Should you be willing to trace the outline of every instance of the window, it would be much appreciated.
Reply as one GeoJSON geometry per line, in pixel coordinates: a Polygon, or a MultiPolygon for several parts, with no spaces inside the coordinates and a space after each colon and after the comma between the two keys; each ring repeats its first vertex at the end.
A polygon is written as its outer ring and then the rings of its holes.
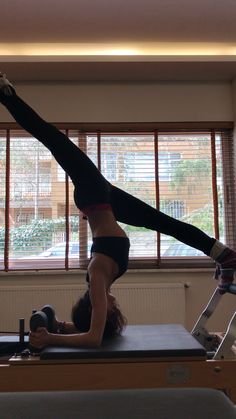
{"type": "Polygon", "coordinates": [[[115,153],[107,151],[107,152],[101,155],[101,162],[102,172],[107,180],[111,182],[113,182],[117,180],[117,174],[118,176],[117,169],[118,164],[117,160],[117,156],[115,153]]]}
{"type": "Polygon", "coordinates": [[[159,169],[160,167],[159,174],[159,181],[167,181],[171,180],[171,177],[173,174],[174,169],[178,164],[181,158],[181,154],[169,151],[168,152],[164,151],[160,151],[162,152],[158,153],[159,159],[159,169]]]}
{"type": "Polygon", "coordinates": [[[141,153],[134,152],[132,153],[124,153],[124,178],[126,182],[137,181],[143,182],[148,181],[155,181],[155,160],[154,153],[149,152],[145,152],[141,153]]]}
{"type": "MultiPolygon", "coordinates": [[[[192,132],[184,131],[173,133],[169,132],[125,133],[82,133],[74,129],[67,132],[71,140],[83,150],[99,168],[108,181],[172,217],[197,226],[208,234],[232,246],[236,244],[235,232],[231,229],[235,215],[235,199],[233,149],[231,131],[192,132]]],[[[80,217],[73,201],[73,185],[46,148],[22,130],[0,130],[0,175],[2,179],[0,193],[0,270],[61,268],[85,268],[89,258],[91,238],[87,222],[80,217]]],[[[205,264],[209,260],[200,252],[163,234],[137,227],[122,225],[131,240],[130,267],[151,267],[176,265],[177,258],[183,266],[196,262],[205,264]]]]}
{"type": "Polygon", "coordinates": [[[162,201],[161,204],[161,211],[170,216],[177,219],[182,219],[182,218],[185,214],[186,210],[184,201],[178,200],[169,200],[165,201],[162,201]]]}

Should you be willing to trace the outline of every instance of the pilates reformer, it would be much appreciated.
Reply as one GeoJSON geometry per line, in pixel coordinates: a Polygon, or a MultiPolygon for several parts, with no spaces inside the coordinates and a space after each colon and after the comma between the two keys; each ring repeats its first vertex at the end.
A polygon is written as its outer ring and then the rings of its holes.
{"type": "MultiPolygon", "coordinates": [[[[222,340],[217,334],[209,333],[205,327],[207,321],[223,296],[217,288],[209,302],[197,321],[191,333],[186,330],[182,325],[174,324],[127,326],[123,335],[104,342],[101,347],[96,349],[63,347],[47,347],[39,353],[29,354],[28,336],[25,337],[23,320],[20,321],[20,336],[9,337],[15,349],[8,360],[0,366],[0,391],[45,391],[132,388],[205,387],[221,389],[236,403],[236,352],[233,346],[236,339],[236,312],[233,316],[222,340]]],[[[229,293],[236,294],[236,285],[232,284],[229,289],[229,293]]],[[[0,337],[0,347],[5,338],[5,345],[8,337],[0,337]]]]}
{"type": "MultiPolygon", "coordinates": [[[[205,327],[208,320],[212,315],[223,296],[220,292],[218,288],[216,288],[206,307],[201,314],[192,330],[192,334],[205,348],[207,352],[208,356],[216,360],[236,358],[236,349],[234,349],[234,345],[236,341],[236,310],[233,315],[228,325],[227,331],[223,335],[218,333],[219,334],[210,333],[205,327]]],[[[236,284],[232,284],[226,292],[236,295],[236,284]]]]}

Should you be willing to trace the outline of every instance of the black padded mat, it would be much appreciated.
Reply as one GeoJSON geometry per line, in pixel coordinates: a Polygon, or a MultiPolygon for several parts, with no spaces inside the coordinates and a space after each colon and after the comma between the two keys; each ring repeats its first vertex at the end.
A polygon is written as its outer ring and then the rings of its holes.
{"type": "Polygon", "coordinates": [[[127,326],[123,334],[114,338],[104,341],[100,347],[95,349],[89,348],[59,347],[46,347],[41,353],[40,357],[42,360],[51,359],[94,359],[135,358],[192,357],[206,358],[206,350],[182,325],[176,324],[164,324],[160,325],[143,325],[127,326]]]}

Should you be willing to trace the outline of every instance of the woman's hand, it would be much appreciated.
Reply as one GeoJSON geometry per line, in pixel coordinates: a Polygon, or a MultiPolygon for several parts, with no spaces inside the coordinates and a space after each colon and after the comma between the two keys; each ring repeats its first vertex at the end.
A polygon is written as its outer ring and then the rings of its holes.
{"type": "Polygon", "coordinates": [[[43,327],[39,327],[36,332],[30,332],[29,339],[30,345],[31,345],[36,348],[41,349],[51,343],[51,335],[47,330],[47,329],[43,327]]]}

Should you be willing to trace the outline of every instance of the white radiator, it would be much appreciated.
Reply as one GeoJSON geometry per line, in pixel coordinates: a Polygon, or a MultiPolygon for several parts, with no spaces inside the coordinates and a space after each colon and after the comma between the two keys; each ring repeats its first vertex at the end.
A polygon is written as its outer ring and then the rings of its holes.
{"type": "MultiPolygon", "coordinates": [[[[167,283],[165,284],[120,284],[112,286],[112,292],[116,296],[120,306],[124,314],[128,320],[128,324],[149,324],[174,323],[185,324],[185,289],[184,284],[176,283],[167,283]]],[[[81,285],[60,285],[56,286],[50,285],[42,286],[0,286],[0,333],[3,331],[18,331],[18,324],[19,318],[25,318],[26,326],[26,330],[28,330],[28,323],[33,309],[39,310],[44,304],[50,304],[54,306],[60,320],[70,320],[70,314],[71,308],[77,297],[85,291],[85,286],[81,285]]]]}

